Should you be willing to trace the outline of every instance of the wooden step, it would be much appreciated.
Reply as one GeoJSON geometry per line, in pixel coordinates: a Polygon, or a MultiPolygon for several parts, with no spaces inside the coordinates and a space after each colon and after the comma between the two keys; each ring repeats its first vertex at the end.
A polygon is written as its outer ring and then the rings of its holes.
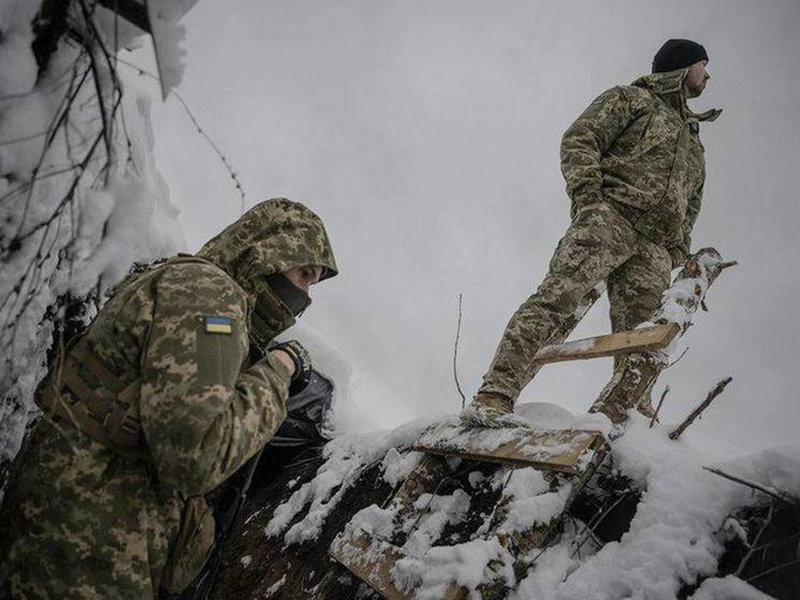
{"type": "MultiPolygon", "coordinates": [[[[388,600],[411,600],[413,593],[406,593],[397,588],[392,580],[391,571],[395,564],[406,556],[402,549],[389,543],[375,539],[369,532],[361,531],[353,537],[343,533],[333,540],[329,554],[334,559],[345,567],[384,598],[388,600]]],[[[450,585],[442,596],[443,600],[466,600],[469,596],[468,591],[454,583],[450,585]]]]}
{"type": "Polygon", "coordinates": [[[645,327],[635,330],[588,338],[551,345],[541,348],[534,358],[534,363],[539,365],[576,360],[584,360],[633,353],[646,353],[666,348],[678,335],[680,331],[680,326],[674,323],[645,327]]]}
{"type": "Polygon", "coordinates": [[[412,445],[412,449],[434,455],[454,456],[470,460],[497,462],[522,467],[532,467],[538,470],[549,470],[573,474],[577,474],[583,471],[586,461],[582,459],[589,451],[602,448],[606,444],[601,433],[594,431],[572,430],[539,430],[523,428],[493,429],[479,429],[450,424],[442,424],[429,429],[412,445]]]}

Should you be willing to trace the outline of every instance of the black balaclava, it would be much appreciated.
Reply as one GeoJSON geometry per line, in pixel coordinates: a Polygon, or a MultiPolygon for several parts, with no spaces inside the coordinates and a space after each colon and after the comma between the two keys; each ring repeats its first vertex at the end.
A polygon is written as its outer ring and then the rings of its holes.
{"type": "Polygon", "coordinates": [[[265,277],[268,284],[295,317],[299,316],[311,303],[311,297],[293,283],[283,273],[276,273],[265,277]]]}
{"type": "Polygon", "coordinates": [[[702,60],[709,60],[706,50],[702,45],[693,41],[684,39],[670,39],[660,48],[653,59],[652,68],[653,73],[669,72],[688,67],[702,60]]]}

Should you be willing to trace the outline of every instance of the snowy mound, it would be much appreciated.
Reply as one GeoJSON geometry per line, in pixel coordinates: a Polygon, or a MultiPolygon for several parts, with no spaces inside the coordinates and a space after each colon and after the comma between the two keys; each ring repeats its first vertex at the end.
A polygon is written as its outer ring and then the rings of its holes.
{"type": "MultiPolygon", "coordinates": [[[[730,517],[740,509],[759,502],[750,489],[703,470],[704,466],[721,464],[733,451],[714,440],[705,441],[686,434],[678,443],[668,438],[672,426],[649,427],[648,419],[633,414],[626,432],[611,442],[611,475],[629,479],[640,497],[628,529],[619,540],[602,544],[576,518],[566,521],[560,536],[544,550],[538,549],[525,574],[516,576],[508,551],[497,534],[514,535],[533,525],[559,518],[571,493],[570,484],[552,491],[552,478],[536,470],[499,468],[492,476],[476,470],[468,474],[466,488],[443,493],[422,493],[413,506],[422,514],[401,524],[403,558],[392,568],[393,583],[419,599],[439,599],[453,582],[475,593],[489,571],[500,574],[511,598],[534,598],[547,600],[643,598],[674,599],[679,595],[697,600],[769,598],[736,577],[716,577],[719,562],[728,542],[744,533],[730,517]],[[490,515],[470,539],[452,545],[444,535],[468,524],[481,492],[502,490],[513,497],[499,528],[489,528],[490,515]]],[[[313,478],[298,489],[276,509],[263,533],[288,545],[309,543],[321,536],[327,517],[358,481],[364,470],[379,463],[383,481],[396,488],[419,462],[421,455],[406,448],[426,432],[454,418],[424,419],[391,431],[340,437],[325,447],[326,459],[313,478]]],[[[755,479],[786,493],[796,489],[800,447],[788,445],[725,463],[725,467],[755,479]]],[[[608,421],[596,415],[577,415],[549,403],[533,403],[519,406],[517,412],[538,429],[608,429],[608,421]]],[[[362,530],[378,540],[387,540],[397,531],[398,515],[396,506],[374,504],[355,513],[344,530],[352,534],[362,530]]]]}

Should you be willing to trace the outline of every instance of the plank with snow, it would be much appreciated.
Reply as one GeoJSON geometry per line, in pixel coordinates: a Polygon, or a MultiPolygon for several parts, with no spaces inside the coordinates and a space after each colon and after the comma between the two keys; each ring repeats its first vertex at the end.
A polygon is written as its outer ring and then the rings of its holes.
{"type": "Polygon", "coordinates": [[[538,430],[523,428],[495,429],[477,429],[454,425],[440,425],[428,430],[412,445],[412,449],[434,455],[455,456],[465,459],[509,464],[524,467],[530,466],[538,470],[549,470],[573,474],[583,471],[584,464],[590,457],[591,451],[604,445],[603,435],[598,432],[578,430],[538,430]]]}
{"type": "MultiPolygon", "coordinates": [[[[330,556],[345,567],[383,597],[389,600],[410,600],[414,594],[407,594],[397,588],[392,580],[391,572],[395,564],[400,560],[405,558],[405,554],[401,548],[375,538],[365,531],[360,531],[357,535],[353,536],[342,534],[335,539],[330,550],[330,556]]],[[[450,584],[444,594],[441,600],[466,600],[468,592],[455,584],[450,584]]]]}
{"type": "Polygon", "coordinates": [[[541,365],[574,360],[583,360],[613,356],[634,352],[649,352],[666,348],[679,333],[681,329],[676,322],[646,327],[639,329],[545,346],[538,351],[534,359],[536,363],[541,365]]]}

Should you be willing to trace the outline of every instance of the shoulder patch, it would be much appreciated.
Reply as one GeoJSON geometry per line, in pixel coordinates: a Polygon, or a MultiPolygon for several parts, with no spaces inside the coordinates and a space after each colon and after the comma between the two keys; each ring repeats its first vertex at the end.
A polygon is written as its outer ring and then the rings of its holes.
{"type": "Polygon", "coordinates": [[[226,334],[230,335],[232,332],[232,319],[228,317],[211,316],[204,317],[205,330],[207,333],[226,334]]]}

